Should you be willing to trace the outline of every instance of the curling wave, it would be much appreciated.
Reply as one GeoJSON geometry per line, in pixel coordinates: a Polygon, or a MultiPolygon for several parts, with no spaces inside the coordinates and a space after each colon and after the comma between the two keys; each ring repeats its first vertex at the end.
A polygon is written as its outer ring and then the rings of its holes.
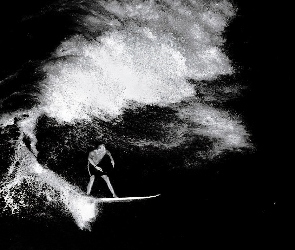
{"type": "MultiPolygon", "coordinates": [[[[211,147],[199,145],[202,158],[208,158],[220,154],[226,150],[234,150],[252,147],[247,130],[240,119],[228,110],[222,110],[214,106],[214,100],[226,103],[228,95],[235,96],[239,91],[239,87],[224,83],[215,92],[211,88],[221,75],[232,75],[235,71],[223,50],[225,39],[222,33],[236,13],[229,1],[194,1],[190,0],[174,1],[170,0],[156,1],[88,1],[60,1],[53,5],[45,7],[35,16],[30,17],[33,23],[35,17],[51,15],[55,13],[71,16],[71,35],[66,36],[45,59],[35,61],[32,67],[21,69],[0,82],[0,88],[10,87],[4,94],[0,95],[1,114],[0,121],[4,130],[8,125],[15,124],[21,133],[14,146],[10,144],[14,151],[6,176],[2,182],[1,191],[7,208],[14,212],[20,210],[28,205],[22,197],[32,192],[48,201],[52,199],[70,213],[80,228],[88,228],[99,212],[99,205],[96,199],[85,196],[78,185],[70,184],[68,173],[59,167],[60,161],[70,161],[69,152],[78,152],[83,157],[87,151],[87,144],[92,143],[99,138],[111,143],[114,151],[133,153],[134,146],[144,154],[150,154],[150,148],[169,154],[186,144],[194,150],[193,145],[198,138],[205,138],[211,147]],[[53,131],[58,134],[58,128],[62,128],[61,137],[57,138],[55,143],[44,138],[53,131]],[[21,192],[19,185],[25,181],[32,188],[21,192]],[[48,193],[44,195],[43,188],[45,184],[48,193]],[[28,138],[29,143],[24,144],[24,137],[28,138]],[[204,81],[208,84],[196,84],[204,81]]],[[[82,161],[70,163],[76,168],[82,161]]],[[[186,168],[185,159],[179,167],[186,168]]],[[[196,163],[189,162],[190,167],[196,163]]]]}

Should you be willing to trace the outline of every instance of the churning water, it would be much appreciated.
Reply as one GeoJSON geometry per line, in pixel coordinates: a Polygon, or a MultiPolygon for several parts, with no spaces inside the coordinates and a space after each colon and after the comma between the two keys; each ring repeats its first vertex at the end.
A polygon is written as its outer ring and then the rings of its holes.
{"type": "Polygon", "coordinates": [[[100,213],[100,205],[94,197],[86,196],[87,173],[85,168],[89,146],[97,140],[103,140],[114,154],[117,167],[126,171],[138,168],[146,172],[168,171],[172,168],[198,168],[201,161],[211,160],[225,152],[251,148],[248,131],[239,115],[225,107],[227,101],[239,96],[242,87],[230,80],[236,70],[226,54],[224,47],[226,43],[225,31],[236,11],[229,1],[173,0],[151,1],[110,1],[58,1],[24,17],[20,22],[36,45],[35,52],[22,57],[21,66],[5,76],[4,71],[0,86],[1,123],[2,145],[11,149],[2,164],[1,196],[4,202],[4,211],[15,214],[31,209],[41,200],[46,206],[55,206],[66,216],[71,216],[80,229],[91,229],[91,224],[100,213]],[[65,35],[60,37],[60,25],[67,25],[65,35]],[[60,41],[54,46],[50,46],[55,36],[60,41]],[[13,137],[10,131],[14,125],[17,132],[13,137]],[[134,158],[144,159],[140,167],[134,158]],[[36,201],[27,198],[33,195],[36,201]],[[177,162],[171,159],[177,156],[177,162]]]}

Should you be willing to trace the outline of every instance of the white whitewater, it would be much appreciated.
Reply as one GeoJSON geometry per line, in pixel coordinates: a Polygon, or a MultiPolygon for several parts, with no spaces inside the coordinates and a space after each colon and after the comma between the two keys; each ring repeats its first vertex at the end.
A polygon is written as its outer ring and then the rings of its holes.
{"type": "MultiPolygon", "coordinates": [[[[74,124],[78,121],[89,121],[94,118],[108,121],[120,117],[126,108],[132,109],[139,106],[150,105],[173,108],[181,120],[190,124],[189,126],[175,127],[175,139],[165,145],[157,142],[139,141],[133,143],[143,146],[153,143],[160,147],[177,146],[187,140],[182,135],[187,133],[204,136],[217,140],[212,150],[217,154],[226,149],[249,147],[247,131],[241,121],[224,110],[219,110],[199,101],[195,98],[196,88],[188,79],[211,81],[221,75],[233,74],[234,70],[230,61],[223,51],[222,47],[225,41],[223,31],[235,13],[234,9],[228,1],[194,1],[190,0],[140,1],[82,1],[88,4],[88,15],[83,16],[80,25],[87,31],[98,32],[101,26],[107,27],[107,31],[91,40],[85,38],[79,33],[61,42],[52,55],[52,59],[43,63],[42,69],[46,77],[40,83],[39,105],[31,110],[21,110],[12,114],[8,113],[0,117],[0,122],[3,127],[14,122],[13,118],[24,113],[30,115],[17,123],[22,134],[16,144],[13,162],[9,167],[6,178],[2,182],[0,191],[6,203],[6,208],[15,214],[33,204],[24,202],[31,192],[51,202],[61,204],[65,212],[72,216],[79,228],[91,230],[91,223],[94,222],[100,211],[99,200],[85,195],[83,191],[44,166],[40,165],[36,159],[38,152],[36,148],[37,139],[35,131],[38,118],[43,115],[53,118],[61,124],[68,123],[74,124]],[[25,135],[30,138],[32,153],[25,145],[21,139],[25,135]],[[30,189],[22,191],[21,186],[24,182],[29,183],[30,189]],[[109,12],[108,16],[100,13],[100,7],[109,12]],[[188,99],[192,100],[184,106],[178,104],[188,99]]],[[[70,1],[75,5],[82,8],[79,1],[70,1]]],[[[67,7],[60,5],[61,10],[67,7]]]]}

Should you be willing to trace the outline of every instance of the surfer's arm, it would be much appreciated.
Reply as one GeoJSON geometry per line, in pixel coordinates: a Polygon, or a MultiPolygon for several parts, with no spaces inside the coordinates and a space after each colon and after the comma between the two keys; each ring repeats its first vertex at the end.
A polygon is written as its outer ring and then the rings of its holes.
{"type": "Polygon", "coordinates": [[[92,159],[92,157],[91,152],[88,157],[88,161],[94,166],[96,166],[96,165],[92,159]]]}
{"type": "Polygon", "coordinates": [[[111,163],[114,169],[114,167],[115,163],[113,158],[110,152],[107,150],[106,153],[110,158],[111,159],[111,163]]]}
{"type": "Polygon", "coordinates": [[[91,175],[89,167],[89,160],[87,166],[87,167],[90,178],[91,176],[91,175]]]}

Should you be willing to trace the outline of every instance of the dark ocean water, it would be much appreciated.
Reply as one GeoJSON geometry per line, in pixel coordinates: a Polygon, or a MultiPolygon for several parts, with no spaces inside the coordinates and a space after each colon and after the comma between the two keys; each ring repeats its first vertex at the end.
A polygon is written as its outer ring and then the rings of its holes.
{"type": "MultiPolygon", "coordinates": [[[[115,159],[116,169],[109,175],[119,197],[161,194],[159,198],[143,201],[100,205],[100,211],[90,231],[80,229],[68,209],[59,202],[46,200],[44,193],[30,189],[30,183],[23,183],[19,190],[25,190],[24,196],[18,196],[23,204],[14,216],[9,209],[4,209],[0,218],[0,249],[85,249],[89,248],[116,249],[209,248],[219,246],[245,246],[257,240],[262,243],[271,243],[276,240],[276,233],[282,222],[282,195],[279,186],[282,177],[277,170],[278,160],[268,156],[278,154],[277,150],[269,147],[268,125],[271,114],[264,112],[264,101],[260,95],[263,88],[265,66],[263,55],[258,53],[261,49],[259,15],[251,2],[233,1],[237,12],[225,29],[223,35],[226,43],[218,42],[219,34],[216,30],[210,32],[209,45],[221,44],[235,70],[234,74],[228,72],[228,61],[220,56],[221,65],[207,64],[201,60],[199,67],[206,70],[188,76],[196,92],[191,96],[186,92],[175,101],[172,97],[176,89],[172,86],[171,95],[166,93],[166,79],[180,80],[172,74],[165,76],[165,67],[157,66],[162,97],[160,102],[154,92],[125,97],[129,102],[121,107],[120,100],[108,93],[105,103],[115,100],[120,108],[106,105],[102,112],[96,112],[95,107],[103,102],[93,103],[90,93],[91,109],[85,108],[90,114],[90,119],[80,119],[81,113],[68,99],[59,103],[59,99],[43,100],[40,96],[50,97],[53,92],[76,98],[88,88],[77,89],[81,85],[67,85],[66,78],[78,71],[98,74],[90,62],[77,59],[80,52],[90,48],[91,53],[97,53],[95,39],[115,30],[132,30],[136,22],[142,27],[154,28],[158,25],[185,37],[190,31],[180,32],[182,23],[178,24],[163,3],[163,9],[172,16],[172,25],[165,22],[156,25],[143,18],[124,16],[122,10],[112,13],[105,8],[88,1],[42,1],[42,3],[13,2],[1,11],[1,26],[3,37],[0,42],[3,53],[1,57],[0,86],[1,116],[10,118],[19,115],[19,111],[32,115],[47,106],[51,108],[38,116],[34,130],[35,136],[22,139],[28,149],[31,141],[35,138],[39,164],[46,167],[84,192],[89,178],[86,169],[88,148],[99,139],[104,141],[115,159]],[[233,134],[227,130],[203,121],[203,115],[212,114],[217,124],[229,124],[233,126],[233,134]],[[52,88],[52,92],[44,92],[45,86],[51,86],[54,81],[61,83],[60,87],[52,88]],[[212,78],[204,73],[209,67],[218,67],[212,78]],[[240,143],[227,143],[228,135],[240,138],[240,143]],[[63,103],[70,103],[68,112],[59,114],[63,103]],[[111,22],[116,19],[124,24],[118,28],[111,22]],[[191,115],[194,110],[199,111],[200,117],[191,115]],[[74,117],[75,122],[67,118],[68,113],[74,117]],[[63,41],[70,42],[57,50],[63,41]],[[87,69],[78,67],[82,61],[87,69]],[[99,13],[92,19],[90,13],[99,13]],[[85,40],[75,37],[79,33],[85,40]],[[57,107],[50,105],[57,101],[57,107]]],[[[10,124],[1,128],[1,178],[6,180],[10,167],[15,165],[16,153],[20,135],[28,127],[10,124]]],[[[115,38],[123,40],[126,51],[137,51],[129,57],[146,66],[146,61],[141,61],[137,46],[147,50],[156,44],[143,41],[141,35],[135,38],[140,42],[116,34],[115,38]]],[[[92,194],[98,197],[111,195],[103,184],[97,181],[92,194]]],[[[165,44],[167,37],[160,37],[161,29],[155,28],[155,36],[158,44],[165,44]]],[[[189,49],[185,43],[175,42],[181,52],[189,49]]],[[[50,190],[56,187],[49,182],[44,186],[50,190]]],[[[1,196],[1,208],[5,208],[6,202],[1,196]]],[[[110,85],[120,88],[115,79],[110,85]]],[[[159,49],[160,59],[166,54],[159,49]]],[[[158,53],[152,50],[150,59],[158,53]]],[[[207,37],[201,32],[201,40],[207,37]]],[[[171,70],[167,59],[167,71],[171,70]]],[[[130,7],[137,5],[131,0],[130,7]]],[[[202,50],[196,45],[195,50],[202,50]]],[[[25,168],[27,163],[20,163],[25,168]]],[[[113,63],[106,60],[104,64],[113,63]]],[[[13,177],[14,171],[8,179],[13,177]]]]}

